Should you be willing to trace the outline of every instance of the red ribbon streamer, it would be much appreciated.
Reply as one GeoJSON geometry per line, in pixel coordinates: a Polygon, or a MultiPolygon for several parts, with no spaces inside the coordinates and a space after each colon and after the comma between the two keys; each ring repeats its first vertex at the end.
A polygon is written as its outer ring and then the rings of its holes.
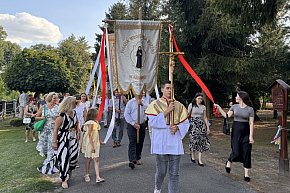
{"type": "Polygon", "coordinates": [[[105,43],[106,33],[106,29],[104,29],[104,32],[102,38],[101,48],[100,61],[101,65],[102,79],[102,101],[100,106],[99,111],[97,118],[97,121],[99,121],[103,113],[105,103],[106,93],[106,72],[105,55],[105,43]]]}
{"type": "MultiPolygon", "coordinates": [[[[179,54],[178,57],[180,61],[185,68],[198,84],[202,89],[211,101],[214,103],[214,100],[209,90],[202,80],[199,77],[190,66],[181,54],[179,54]]],[[[178,46],[175,38],[172,31],[173,27],[172,25],[169,25],[169,28],[172,35],[173,43],[174,41],[174,46],[177,52],[180,52],[180,50],[178,46]]],[[[214,116],[220,117],[220,113],[217,111],[216,106],[213,110],[214,116]]]]}

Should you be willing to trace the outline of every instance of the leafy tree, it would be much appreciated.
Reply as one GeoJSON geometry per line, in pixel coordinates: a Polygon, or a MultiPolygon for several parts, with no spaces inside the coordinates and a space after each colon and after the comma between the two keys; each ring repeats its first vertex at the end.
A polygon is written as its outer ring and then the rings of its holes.
{"type": "Polygon", "coordinates": [[[89,70],[92,63],[92,61],[90,57],[90,53],[88,51],[89,47],[87,42],[84,37],[81,37],[77,39],[74,35],[71,35],[71,36],[59,43],[59,49],[61,57],[65,60],[66,66],[69,70],[72,78],[72,83],[70,86],[69,91],[72,93],[79,93],[83,91],[84,90],[89,77],[89,70]]]}
{"type": "Polygon", "coordinates": [[[2,26],[0,26],[0,73],[2,73],[8,65],[10,65],[13,59],[17,54],[21,52],[21,50],[20,46],[14,43],[8,42],[10,41],[5,41],[6,36],[7,38],[7,34],[4,30],[2,26]]]}
{"type": "Polygon", "coordinates": [[[40,93],[47,93],[52,91],[61,92],[67,92],[71,84],[71,78],[69,70],[65,67],[65,61],[61,58],[59,56],[56,51],[49,50],[45,51],[33,50],[25,48],[17,57],[13,63],[7,69],[5,73],[5,81],[9,89],[14,90],[27,92],[28,91],[40,93]]]}
{"type": "MultiPolygon", "coordinates": [[[[259,71],[259,66],[255,65],[264,59],[255,55],[255,44],[252,40],[253,35],[257,33],[266,25],[271,25],[276,23],[276,15],[279,9],[283,6],[283,1],[262,1],[258,0],[250,1],[220,1],[216,0],[212,1],[198,0],[169,0],[164,15],[170,15],[170,20],[175,22],[175,36],[182,51],[186,52],[185,57],[187,60],[206,83],[214,95],[218,102],[226,101],[232,90],[237,86],[243,87],[250,83],[260,81],[256,79],[257,75],[253,77],[253,73],[259,71]]],[[[193,82],[189,76],[185,75],[183,67],[177,67],[177,84],[183,85],[187,81],[193,82]]],[[[180,93],[190,89],[187,87],[192,87],[192,83],[188,83],[185,87],[178,87],[180,93]]],[[[252,90],[249,86],[247,91],[252,90]]]]}
{"type": "Polygon", "coordinates": [[[0,25],[0,40],[5,40],[7,36],[7,34],[3,27],[0,25]]]}

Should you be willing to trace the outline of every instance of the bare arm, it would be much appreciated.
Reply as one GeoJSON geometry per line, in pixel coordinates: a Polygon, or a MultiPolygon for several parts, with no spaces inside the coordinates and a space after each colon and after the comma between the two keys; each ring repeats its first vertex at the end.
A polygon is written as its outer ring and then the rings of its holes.
{"type": "Polygon", "coordinates": [[[233,111],[229,111],[226,113],[218,104],[214,104],[215,107],[217,107],[217,109],[225,119],[226,118],[226,114],[229,116],[227,117],[231,117],[233,115],[233,111]]]}
{"type": "Polygon", "coordinates": [[[42,118],[42,112],[43,106],[41,106],[38,110],[36,114],[35,120],[40,120],[44,118],[43,116],[42,118]]]}
{"type": "Polygon", "coordinates": [[[57,140],[58,134],[58,130],[61,126],[63,122],[63,117],[60,116],[56,118],[55,122],[55,126],[53,132],[53,142],[52,146],[55,151],[58,147],[57,140]]]}
{"type": "Polygon", "coordinates": [[[32,113],[28,113],[28,105],[26,105],[24,111],[24,115],[32,115],[32,113]]]}
{"type": "Polygon", "coordinates": [[[211,133],[210,132],[210,131],[208,123],[208,119],[206,115],[206,111],[204,111],[204,120],[207,130],[207,134],[211,133]]]}
{"type": "Polygon", "coordinates": [[[249,143],[252,144],[254,143],[254,136],[253,138],[254,134],[254,117],[250,117],[249,120],[250,128],[249,143]]]}

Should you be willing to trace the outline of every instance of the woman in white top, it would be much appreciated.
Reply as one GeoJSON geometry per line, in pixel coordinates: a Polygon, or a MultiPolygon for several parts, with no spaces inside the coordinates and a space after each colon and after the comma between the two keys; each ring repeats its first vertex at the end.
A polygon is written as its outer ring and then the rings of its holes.
{"type": "Polygon", "coordinates": [[[197,93],[194,98],[192,102],[188,107],[188,110],[190,122],[191,126],[190,125],[189,133],[190,141],[189,146],[191,153],[191,160],[194,164],[195,162],[195,152],[198,152],[198,165],[200,166],[204,166],[204,165],[201,158],[203,152],[208,151],[210,146],[210,144],[209,140],[207,136],[210,132],[209,128],[208,121],[206,114],[206,107],[202,104],[203,102],[203,97],[202,93],[197,93]]]}
{"type": "Polygon", "coordinates": [[[76,107],[75,109],[78,121],[80,125],[80,127],[82,127],[85,121],[85,116],[86,118],[87,112],[86,103],[83,103],[83,98],[86,98],[86,94],[85,96],[84,94],[85,97],[81,97],[83,96],[84,92],[83,94],[79,95],[76,96],[76,103],[77,101],[76,107]]]}

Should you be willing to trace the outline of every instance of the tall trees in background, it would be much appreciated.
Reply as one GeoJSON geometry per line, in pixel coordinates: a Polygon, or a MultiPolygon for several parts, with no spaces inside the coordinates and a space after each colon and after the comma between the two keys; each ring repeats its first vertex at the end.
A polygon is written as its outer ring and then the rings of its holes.
{"type": "MultiPolygon", "coordinates": [[[[20,91],[28,91],[40,93],[45,93],[53,91],[60,92],[71,92],[72,94],[79,93],[85,90],[89,75],[89,71],[92,61],[88,51],[89,47],[84,37],[77,38],[73,35],[59,43],[57,49],[50,45],[38,44],[34,45],[29,48],[25,48],[22,52],[19,46],[8,41],[0,40],[0,59],[2,72],[5,74],[4,78],[5,82],[9,89],[20,91]]],[[[1,95],[5,85],[1,83],[2,77],[0,80],[0,88],[1,95]]],[[[5,37],[5,33],[0,31],[1,37],[5,37]]]]}
{"type": "Polygon", "coordinates": [[[56,49],[51,50],[47,50],[29,49],[25,48],[22,53],[17,56],[12,65],[7,68],[5,75],[5,81],[8,87],[13,90],[24,91],[26,92],[29,91],[40,93],[46,93],[54,91],[57,92],[66,92],[70,89],[72,79],[70,72],[66,66],[65,59],[61,58],[56,49]]]}
{"type": "Polygon", "coordinates": [[[88,81],[89,75],[90,66],[92,65],[92,61],[90,57],[90,55],[88,51],[89,47],[87,42],[85,39],[85,37],[81,37],[77,39],[74,35],[71,35],[71,36],[64,40],[59,43],[59,47],[58,48],[60,52],[60,56],[65,60],[66,66],[70,72],[72,78],[72,82],[69,89],[71,93],[79,93],[83,91],[85,91],[85,85],[86,87],[88,81]]]}

